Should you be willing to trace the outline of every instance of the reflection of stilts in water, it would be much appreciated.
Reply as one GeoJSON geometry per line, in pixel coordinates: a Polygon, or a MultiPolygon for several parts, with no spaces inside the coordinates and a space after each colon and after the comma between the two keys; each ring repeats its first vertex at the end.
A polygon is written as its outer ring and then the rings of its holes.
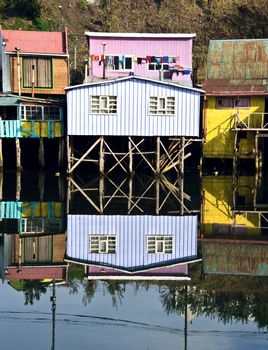
{"type": "Polygon", "coordinates": [[[188,328],[188,285],[185,285],[184,291],[185,293],[185,303],[184,326],[184,350],[187,350],[187,344],[188,328]]]}
{"type": "Polygon", "coordinates": [[[134,214],[135,211],[143,214],[150,204],[157,215],[164,211],[169,214],[191,214],[199,211],[187,209],[191,201],[191,197],[184,192],[184,181],[182,177],[177,177],[173,182],[163,175],[158,176],[145,181],[135,175],[123,178],[119,181],[105,176],[87,183],[83,182],[81,178],[77,177],[69,177],[68,196],[68,200],[67,207],[70,207],[70,202],[74,194],[79,192],[86,200],[90,204],[89,208],[101,214],[105,212],[108,207],[115,201],[119,200],[121,201],[126,200],[127,214],[134,214]],[[172,209],[170,205],[172,202],[172,209]]]}
{"type": "Polygon", "coordinates": [[[56,318],[55,320],[56,312],[56,298],[55,283],[55,279],[53,279],[52,292],[52,296],[50,298],[51,303],[52,317],[52,343],[51,350],[55,350],[55,328],[56,318]]]}

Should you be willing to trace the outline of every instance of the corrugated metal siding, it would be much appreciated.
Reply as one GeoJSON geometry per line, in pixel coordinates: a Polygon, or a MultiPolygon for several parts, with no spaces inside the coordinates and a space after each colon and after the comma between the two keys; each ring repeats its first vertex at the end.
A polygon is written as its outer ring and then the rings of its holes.
{"type": "Polygon", "coordinates": [[[134,79],[130,79],[100,84],[94,84],[85,86],[81,86],[67,91],[68,129],[68,135],[74,135],[135,136],[199,136],[200,110],[200,92],[150,81],[134,79]],[[117,106],[118,115],[101,115],[91,114],[90,95],[109,95],[118,97],[117,106]],[[175,97],[176,111],[174,116],[152,116],[148,115],[149,109],[149,96],[175,97]]]}
{"type": "Polygon", "coordinates": [[[138,266],[144,266],[159,263],[176,259],[184,259],[196,257],[197,253],[197,216],[182,216],[178,217],[172,216],[120,216],[76,215],[68,215],[68,221],[67,244],[67,256],[70,258],[106,264],[128,268],[138,266]],[[117,236],[117,250],[116,254],[91,254],[89,251],[89,234],[105,235],[109,234],[117,236]],[[146,235],[173,235],[174,243],[173,254],[146,254],[146,235]]]}
{"type": "MultiPolygon", "coordinates": [[[[167,38],[160,39],[148,37],[149,38],[127,38],[113,37],[115,38],[107,37],[89,37],[89,55],[102,55],[103,48],[102,43],[106,41],[106,52],[107,56],[112,55],[132,55],[137,57],[146,58],[146,56],[155,56],[160,57],[167,56],[176,58],[176,64],[188,68],[192,69],[192,39],[178,38],[175,39],[167,38]]],[[[133,61],[133,68],[135,75],[145,77],[158,78],[160,72],[156,71],[149,71],[147,63],[139,64],[133,61]]],[[[103,66],[98,64],[100,62],[92,61],[93,66],[92,69],[93,76],[102,77],[103,71],[103,66]]],[[[118,71],[110,71],[106,70],[106,77],[113,78],[127,76],[130,72],[118,71]]],[[[190,75],[178,75],[174,74],[172,79],[177,81],[181,80],[183,81],[190,80],[190,75]]]]}
{"type": "Polygon", "coordinates": [[[2,59],[2,86],[3,92],[11,92],[11,71],[10,60],[10,56],[5,54],[3,54],[2,59]]]}
{"type": "Polygon", "coordinates": [[[268,39],[262,39],[258,40],[226,40],[210,41],[208,54],[207,67],[207,79],[228,79],[226,80],[235,79],[239,80],[258,79],[267,79],[268,75],[268,39]]]}

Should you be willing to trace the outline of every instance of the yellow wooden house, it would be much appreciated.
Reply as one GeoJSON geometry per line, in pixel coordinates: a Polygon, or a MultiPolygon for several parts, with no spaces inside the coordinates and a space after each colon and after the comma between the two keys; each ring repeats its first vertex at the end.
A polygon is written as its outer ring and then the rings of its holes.
{"type": "Polygon", "coordinates": [[[204,84],[204,88],[206,92],[205,98],[203,120],[204,141],[203,154],[205,160],[212,159],[228,159],[236,161],[240,159],[260,159],[263,154],[263,149],[264,139],[268,129],[268,39],[251,39],[247,40],[210,40],[207,63],[207,76],[204,84]]]}

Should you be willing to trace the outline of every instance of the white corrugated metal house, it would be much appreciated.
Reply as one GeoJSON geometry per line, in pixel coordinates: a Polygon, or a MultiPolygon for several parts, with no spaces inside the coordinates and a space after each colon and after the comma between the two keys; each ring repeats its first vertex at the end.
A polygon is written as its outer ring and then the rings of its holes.
{"type": "Polygon", "coordinates": [[[177,170],[177,164],[178,156],[183,157],[179,163],[183,163],[184,151],[185,146],[195,140],[200,138],[200,101],[203,91],[199,89],[183,86],[174,83],[170,83],[137,76],[130,76],[107,81],[103,81],[66,88],[68,117],[67,116],[69,149],[69,172],[73,171],[83,160],[94,161],[85,158],[100,144],[99,157],[100,172],[104,174],[104,155],[111,154],[122,168],[125,161],[120,161],[120,156],[125,155],[130,162],[123,167],[130,172],[136,170],[133,164],[133,155],[138,154],[147,164],[151,163],[151,170],[157,173],[166,172],[169,168],[177,170]],[[80,159],[73,154],[79,143],[75,140],[84,135],[84,144],[90,140],[89,147],[80,159]],[[114,152],[112,145],[116,137],[120,137],[121,146],[125,141],[126,149],[122,146],[119,153],[114,152]],[[147,157],[140,149],[141,143],[146,151],[152,155],[147,157]],[[148,139],[150,144],[155,146],[152,151],[145,146],[148,139]],[[161,161],[161,150],[163,156],[161,161]],[[76,146],[72,146],[76,141],[76,146]]]}
{"type": "Polygon", "coordinates": [[[68,215],[67,247],[66,256],[67,261],[88,265],[89,278],[112,278],[116,276],[123,279],[131,276],[131,278],[158,278],[187,278],[188,272],[187,264],[197,259],[197,231],[198,221],[196,215],[188,216],[155,216],[145,215],[141,216],[121,215],[68,215]]]}

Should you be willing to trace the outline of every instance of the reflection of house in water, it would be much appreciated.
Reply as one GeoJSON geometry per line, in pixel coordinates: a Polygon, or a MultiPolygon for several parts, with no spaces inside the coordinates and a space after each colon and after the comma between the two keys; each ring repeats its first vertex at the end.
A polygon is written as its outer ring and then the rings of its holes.
{"type": "Polygon", "coordinates": [[[67,261],[86,265],[89,279],[150,279],[173,280],[188,279],[188,263],[197,261],[197,231],[198,221],[196,215],[188,216],[155,216],[145,215],[139,216],[113,215],[68,215],[67,249],[67,261]]]}
{"type": "Polygon", "coordinates": [[[66,265],[64,262],[66,235],[64,234],[27,237],[22,238],[18,235],[8,235],[4,234],[2,237],[2,253],[5,259],[2,268],[3,277],[8,280],[27,279],[39,280],[44,279],[65,279],[66,275],[66,265]]]}
{"type": "Polygon", "coordinates": [[[202,230],[202,240],[201,240],[204,269],[204,273],[242,274],[264,276],[268,275],[268,243],[267,239],[268,227],[268,212],[265,204],[257,201],[258,195],[256,194],[255,181],[255,177],[239,177],[237,180],[230,176],[220,177],[207,177],[203,178],[202,230]]]}
{"type": "Polygon", "coordinates": [[[24,279],[65,278],[66,270],[66,265],[64,262],[66,239],[66,221],[65,204],[63,200],[59,186],[60,182],[54,177],[46,176],[42,176],[32,177],[30,182],[22,176],[16,179],[8,178],[4,178],[5,187],[2,193],[4,200],[0,201],[0,226],[2,271],[1,275],[8,280],[17,279],[24,279]],[[44,185],[48,182],[50,183],[50,188],[44,185]],[[16,200],[12,200],[16,193],[16,200]],[[52,192],[48,193],[51,188],[52,192]]]}

